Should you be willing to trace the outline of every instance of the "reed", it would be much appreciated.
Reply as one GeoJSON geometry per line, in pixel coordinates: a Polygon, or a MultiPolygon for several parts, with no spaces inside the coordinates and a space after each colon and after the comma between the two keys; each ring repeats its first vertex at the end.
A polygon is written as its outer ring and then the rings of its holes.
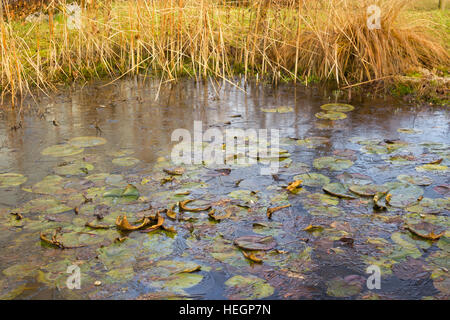
{"type": "Polygon", "coordinates": [[[70,13],[66,11],[67,0],[51,0],[42,5],[41,18],[31,22],[15,18],[8,6],[4,5],[0,16],[1,42],[1,97],[9,96],[14,104],[17,99],[33,92],[35,88],[47,92],[58,84],[100,78],[114,79],[135,74],[160,77],[164,80],[175,80],[185,75],[197,78],[212,76],[227,79],[237,76],[277,82],[287,80],[307,82],[313,79],[337,82],[341,87],[403,74],[415,68],[449,68],[448,48],[422,26],[415,26],[411,19],[404,19],[405,0],[256,0],[252,1],[206,0],[82,0],[81,29],[72,29],[70,13]],[[369,30],[367,26],[367,7],[374,4],[381,8],[381,30],[369,30]]]}

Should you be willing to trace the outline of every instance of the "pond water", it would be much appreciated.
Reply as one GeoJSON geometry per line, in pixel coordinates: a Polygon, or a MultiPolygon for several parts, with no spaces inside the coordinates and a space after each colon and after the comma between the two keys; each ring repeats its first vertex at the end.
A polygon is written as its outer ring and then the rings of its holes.
{"type": "Polygon", "coordinates": [[[176,84],[127,80],[108,85],[98,84],[39,100],[39,106],[18,111],[1,110],[0,126],[0,299],[154,299],[177,298],[204,299],[372,299],[427,298],[448,299],[450,292],[449,253],[449,108],[414,107],[388,99],[370,99],[359,96],[335,99],[332,93],[317,89],[281,85],[276,88],[253,84],[239,88],[228,83],[182,81],[176,84]],[[203,129],[216,128],[224,131],[229,128],[280,129],[279,171],[272,175],[260,175],[260,162],[252,165],[176,165],[171,163],[172,133],[177,127],[193,131],[194,121],[202,121],[203,129]],[[380,289],[367,287],[368,266],[377,266],[381,273],[380,289]],[[331,102],[347,103],[355,107],[339,106],[340,113],[333,112],[336,106],[320,107],[331,102]],[[266,209],[277,207],[274,211],[269,220],[266,209]],[[300,186],[286,187],[300,179],[300,186]],[[76,288],[79,273],[80,289],[76,288]],[[128,224],[120,219],[127,216],[128,224]]]}

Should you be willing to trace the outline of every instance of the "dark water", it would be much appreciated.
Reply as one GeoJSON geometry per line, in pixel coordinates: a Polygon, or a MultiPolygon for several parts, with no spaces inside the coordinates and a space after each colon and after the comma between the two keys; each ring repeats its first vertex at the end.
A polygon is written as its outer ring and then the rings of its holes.
{"type": "Polygon", "coordinates": [[[276,88],[256,84],[238,88],[229,84],[182,82],[177,84],[153,82],[144,84],[131,81],[122,81],[108,86],[94,85],[41,100],[38,107],[24,108],[19,112],[3,110],[0,122],[0,173],[18,173],[28,179],[19,186],[0,186],[0,299],[65,299],[192,298],[196,299],[237,298],[310,299],[428,298],[447,299],[449,295],[449,173],[449,108],[415,107],[389,99],[372,99],[361,97],[336,97],[333,92],[283,85],[276,88]],[[206,165],[184,165],[185,173],[164,184],[159,181],[168,176],[162,169],[175,167],[169,160],[172,148],[171,133],[178,128],[192,129],[195,120],[202,120],[204,128],[235,128],[280,129],[281,147],[290,153],[275,176],[261,176],[258,165],[240,167],[223,165],[228,171],[217,171],[206,165]],[[374,210],[372,197],[357,197],[351,200],[325,195],[321,185],[311,186],[305,185],[296,195],[285,190],[297,174],[321,173],[332,183],[356,173],[364,175],[374,184],[387,185],[395,200],[407,201],[400,206],[387,206],[387,210],[374,210]],[[165,225],[174,227],[176,233],[160,230],[149,233],[117,231],[114,224],[117,216],[125,214],[133,225],[151,205],[154,212],[186,199],[196,199],[192,206],[211,204],[216,211],[234,212],[229,218],[216,223],[204,212],[178,212],[179,220],[170,220],[164,212],[165,225]],[[276,246],[271,250],[257,253],[264,263],[253,263],[232,243],[236,238],[250,235],[273,236],[276,246]],[[40,153],[49,146],[68,143],[71,138],[96,135],[107,140],[105,144],[86,148],[78,154],[54,157],[40,153]],[[349,103],[355,107],[345,119],[333,121],[315,118],[321,105],[333,102],[349,103]],[[132,183],[139,191],[140,199],[103,197],[106,191],[132,183]],[[313,161],[326,155],[350,162],[351,166],[334,170],[314,166],[313,161]],[[371,263],[381,267],[381,289],[368,290],[366,269],[371,263]],[[66,285],[68,265],[77,264],[81,269],[81,289],[69,290],[66,285]],[[57,229],[64,245],[83,247],[60,249],[39,240],[40,232],[50,236],[57,229]],[[441,236],[433,241],[412,234],[405,225],[423,226],[441,236]],[[402,174],[430,178],[428,186],[417,186],[396,180],[402,174]],[[86,173],[80,170],[68,173],[60,170],[81,162],[92,165],[86,173]],[[126,157],[140,161],[129,166],[121,166],[111,160],[126,157]],[[286,204],[292,206],[275,212],[270,221],[266,215],[267,208],[286,204]],[[111,226],[108,230],[91,229],[83,224],[91,222],[111,226]],[[319,143],[303,144],[297,140],[321,136],[319,143]],[[282,106],[293,110],[285,113],[261,111],[282,106]],[[45,178],[56,174],[61,177],[47,184],[38,184],[45,178]],[[322,227],[322,231],[303,231],[309,225],[322,227]],[[420,172],[421,166],[438,161],[428,169],[420,172]],[[96,213],[103,208],[103,219],[96,219],[96,213]],[[202,266],[200,271],[186,272],[198,265],[202,266]],[[122,242],[115,242],[116,237],[129,236],[122,242]],[[411,192],[424,197],[411,200],[411,192]],[[19,220],[11,212],[20,213],[23,218],[19,220]],[[400,127],[416,131],[399,132],[400,127]],[[175,194],[190,190],[190,195],[175,194]]]}

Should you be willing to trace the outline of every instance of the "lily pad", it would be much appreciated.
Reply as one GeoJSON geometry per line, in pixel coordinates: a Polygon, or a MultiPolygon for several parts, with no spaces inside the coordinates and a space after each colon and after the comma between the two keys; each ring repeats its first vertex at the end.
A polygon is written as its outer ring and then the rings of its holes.
{"type": "Polygon", "coordinates": [[[119,157],[121,158],[116,158],[112,160],[112,163],[119,166],[133,166],[140,162],[140,160],[133,157],[119,157]]]}
{"type": "Polygon", "coordinates": [[[323,105],[320,107],[321,109],[326,111],[341,112],[347,112],[352,111],[354,110],[354,106],[348,104],[332,103],[331,104],[327,104],[323,105]]]}
{"type": "Polygon", "coordinates": [[[316,117],[320,119],[329,120],[341,120],[347,118],[347,116],[346,114],[341,112],[336,112],[331,111],[327,112],[319,112],[315,114],[316,117]]]}
{"type": "Polygon", "coordinates": [[[261,108],[261,111],[271,113],[286,113],[293,112],[294,110],[292,107],[282,106],[275,108],[261,108]]]}
{"type": "Polygon", "coordinates": [[[341,159],[334,157],[327,156],[325,157],[321,157],[314,160],[313,163],[314,167],[320,170],[322,169],[326,169],[335,171],[339,171],[344,170],[350,168],[353,164],[354,163],[350,160],[346,159],[341,159]]]}
{"type": "Polygon", "coordinates": [[[366,197],[373,196],[379,192],[384,193],[388,192],[389,189],[385,186],[379,185],[370,184],[368,185],[353,185],[349,187],[349,190],[354,193],[360,196],[364,196],[366,197]]]}
{"type": "Polygon", "coordinates": [[[2,173],[4,174],[0,174],[0,188],[12,187],[13,186],[18,186],[22,184],[27,181],[27,178],[21,174],[15,173],[2,173]]]}
{"type": "Polygon", "coordinates": [[[362,290],[362,285],[360,276],[349,276],[345,278],[337,277],[327,282],[327,295],[335,297],[348,297],[353,296],[357,294],[362,290]]]}
{"type": "Polygon", "coordinates": [[[343,172],[345,173],[339,175],[336,177],[341,183],[353,185],[366,185],[372,183],[372,179],[368,176],[358,173],[353,173],[343,172]]]}
{"type": "Polygon", "coordinates": [[[394,207],[403,208],[414,203],[418,201],[419,197],[423,195],[423,189],[417,186],[411,185],[404,185],[390,190],[389,193],[392,197],[388,201],[390,205],[394,207]]]}
{"type": "Polygon", "coordinates": [[[54,170],[56,174],[61,175],[71,175],[86,174],[93,170],[94,168],[95,167],[91,164],[87,162],[80,160],[79,160],[72,163],[56,167],[54,170]]]}
{"type": "Polygon", "coordinates": [[[329,183],[323,187],[323,190],[328,193],[332,195],[336,196],[340,198],[351,199],[355,199],[356,197],[352,195],[348,192],[348,188],[344,185],[340,183],[329,183]]]}
{"type": "Polygon", "coordinates": [[[297,144],[300,146],[304,146],[308,148],[316,148],[316,147],[330,142],[330,139],[326,137],[323,137],[317,136],[315,137],[309,137],[305,139],[299,140],[298,139],[297,144]]]}
{"type": "Polygon", "coordinates": [[[264,280],[255,276],[249,276],[245,277],[240,275],[236,275],[225,282],[225,286],[226,285],[231,296],[236,299],[247,299],[252,300],[265,298],[271,296],[274,292],[274,288],[264,280]]]}
{"type": "Polygon", "coordinates": [[[79,147],[68,144],[58,144],[60,145],[56,145],[45,148],[41,153],[41,154],[45,156],[62,157],[70,156],[78,154],[83,152],[84,150],[85,149],[79,147]]]}
{"type": "Polygon", "coordinates": [[[421,130],[419,130],[411,128],[400,128],[396,130],[398,131],[396,132],[407,134],[421,134],[424,132],[421,130]]]}
{"type": "Polygon", "coordinates": [[[444,172],[448,171],[448,167],[446,165],[436,164],[426,164],[416,167],[416,171],[420,172],[433,171],[440,172],[444,172]]]}
{"type": "Polygon", "coordinates": [[[68,143],[73,146],[81,148],[91,147],[106,144],[107,140],[101,137],[91,136],[84,136],[82,137],[77,137],[69,140],[68,143]]]}
{"type": "Polygon", "coordinates": [[[273,238],[274,237],[268,236],[264,237],[258,236],[243,236],[245,237],[241,237],[234,240],[234,244],[239,247],[246,250],[261,250],[265,251],[270,250],[274,248],[276,244],[273,238]]]}
{"type": "Polygon", "coordinates": [[[403,174],[398,176],[397,175],[397,180],[398,180],[405,183],[413,184],[419,186],[427,186],[432,184],[433,182],[433,180],[431,178],[423,176],[415,175],[407,175],[403,174]]]}
{"type": "Polygon", "coordinates": [[[320,187],[329,183],[330,183],[330,178],[324,175],[317,173],[306,173],[304,174],[298,175],[293,178],[293,180],[301,180],[303,185],[311,187],[320,187]]]}

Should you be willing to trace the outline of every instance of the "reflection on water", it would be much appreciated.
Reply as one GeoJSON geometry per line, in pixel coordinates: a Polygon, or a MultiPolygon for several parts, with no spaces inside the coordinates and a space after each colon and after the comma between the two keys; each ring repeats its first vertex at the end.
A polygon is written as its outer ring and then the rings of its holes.
{"type": "MultiPolygon", "coordinates": [[[[99,135],[107,140],[107,144],[86,150],[84,160],[95,162],[94,173],[122,174],[128,182],[136,183],[147,197],[164,206],[168,203],[153,195],[162,190],[177,190],[176,186],[158,186],[151,190],[138,184],[143,176],[160,170],[150,171],[161,156],[168,158],[172,146],[171,133],[178,128],[192,129],[195,120],[202,120],[204,127],[232,128],[279,129],[284,145],[292,155],[293,164],[301,162],[310,167],[311,172],[321,172],[335,182],[342,171],[367,175],[377,184],[392,182],[400,174],[415,174],[417,163],[394,165],[386,161],[386,156],[361,151],[362,145],[349,138],[407,141],[408,147],[403,153],[417,156],[426,153],[443,157],[442,165],[448,165],[449,117],[447,108],[412,107],[390,100],[355,97],[349,101],[338,100],[355,105],[355,110],[347,113],[347,119],[335,121],[319,120],[315,116],[323,104],[333,102],[331,92],[284,85],[277,88],[254,84],[241,88],[221,83],[185,81],[160,85],[158,81],[143,84],[131,80],[117,82],[109,86],[93,85],[72,93],[43,99],[37,110],[23,109],[20,114],[4,110],[0,122],[0,173],[12,172],[22,174],[29,179],[23,186],[0,189],[0,207],[4,210],[1,215],[0,269],[7,270],[16,265],[19,276],[4,271],[0,278],[0,297],[25,298],[131,298],[160,291],[179,294],[180,290],[165,290],[163,285],[149,280],[147,252],[143,252],[117,266],[101,259],[103,269],[94,263],[100,245],[109,246],[113,235],[107,237],[88,250],[60,250],[42,246],[39,241],[40,225],[15,224],[10,222],[10,211],[35,198],[36,194],[24,191],[54,172],[55,166],[61,165],[65,158],[54,158],[40,154],[44,148],[65,142],[74,137],[99,135]],[[130,277],[110,276],[117,281],[104,280],[103,290],[89,286],[76,297],[53,290],[52,280],[39,278],[52,272],[61,275],[64,271],[48,266],[64,260],[85,262],[91,267],[89,281],[104,277],[104,270],[126,273],[129,265],[132,269],[130,277]],[[313,160],[346,149],[355,150],[356,158],[351,169],[337,171],[317,170],[312,166],[313,160]],[[125,150],[141,161],[134,167],[120,167],[113,164],[109,153],[125,150]],[[315,136],[329,138],[328,142],[308,149],[297,145],[296,140],[315,136]],[[291,106],[295,111],[287,113],[267,113],[260,110],[279,106],[291,106]],[[412,128],[423,134],[406,134],[398,132],[398,128],[412,128]],[[434,149],[419,144],[430,141],[440,146],[434,149]],[[43,274],[26,269],[30,265],[38,266],[43,274]],[[20,123],[22,128],[10,129],[20,123]]],[[[201,271],[201,283],[192,278],[192,289],[182,291],[196,298],[247,297],[227,291],[227,279],[239,273],[257,276],[276,288],[271,298],[372,297],[368,289],[356,290],[355,294],[335,294],[349,289],[348,281],[363,282],[365,268],[371,256],[389,270],[383,277],[382,297],[419,298],[426,296],[448,297],[448,280],[436,284],[430,277],[431,272],[438,274],[438,257],[448,260],[448,255],[440,256],[442,246],[417,243],[422,256],[402,252],[404,257],[394,260],[392,252],[383,252],[378,245],[367,246],[368,239],[385,239],[392,247],[392,251],[399,250],[391,240],[391,235],[399,230],[404,221],[395,221],[397,212],[382,213],[382,220],[369,217],[374,214],[368,198],[358,203],[340,200],[346,214],[340,216],[312,215],[303,201],[307,194],[288,195],[291,209],[274,214],[274,221],[263,227],[265,234],[275,236],[280,250],[292,250],[293,255],[283,263],[272,257],[261,265],[249,263],[246,259],[227,250],[228,258],[216,252],[215,260],[201,248],[220,247],[217,233],[230,232],[224,238],[230,241],[227,245],[233,248],[232,239],[252,232],[252,222],[267,222],[264,209],[274,201],[264,202],[230,222],[211,224],[207,217],[195,222],[201,241],[190,234],[188,228],[175,225],[179,231],[169,246],[171,254],[148,259],[153,263],[159,259],[196,259],[212,268],[201,271]],[[423,265],[426,276],[409,277],[406,284],[400,280],[404,272],[398,271],[390,263],[407,269],[414,265],[410,260],[423,265]],[[338,234],[308,234],[302,230],[308,225],[329,225],[334,222],[340,225],[338,234]],[[355,244],[351,249],[336,242],[343,235],[354,238],[355,244]],[[297,238],[309,237],[309,242],[299,244],[297,238]],[[337,275],[342,276],[344,284],[332,278],[337,275]],[[309,259],[302,258],[307,250],[309,259]]],[[[300,171],[285,169],[280,172],[280,181],[256,175],[254,167],[234,170],[229,176],[204,176],[205,172],[196,172],[195,179],[208,182],[208,189],[192,192],[207,201],[225,198],[236,188],[236,180],[242,180],[239,188],[264,192],[272,186],[278,186],[277,193],[300,171]]],[[[432,188],[449,183],[447,173],[428,172],[434,184],[423,188],[425,197],[434,198],[443,197],[432,188]]],[[[43,219],[39,212],[31,212],[33,217],[48,229],[59,224],[67,227],[74,214],[51,215],[53,220],[43,219]]],[[[436,223],[448,229],[448,211],[439,213],[436,223]]],[[[304,188],[309,193],[322,193],[321,188],[304,188]]],[[[132,233],[133,240],[139,241],[145,234],[132,233]]],[[[125,204],[116,204],[124,211],[131,209],[125,204]]],[[[137,211],[142,208],[135,204],[130,204],[137,211]]],[[[86,232],[81,227],[70,231],[86,232]]],[[[89,211],[85,218],[93,217],[89,211]]]]}

